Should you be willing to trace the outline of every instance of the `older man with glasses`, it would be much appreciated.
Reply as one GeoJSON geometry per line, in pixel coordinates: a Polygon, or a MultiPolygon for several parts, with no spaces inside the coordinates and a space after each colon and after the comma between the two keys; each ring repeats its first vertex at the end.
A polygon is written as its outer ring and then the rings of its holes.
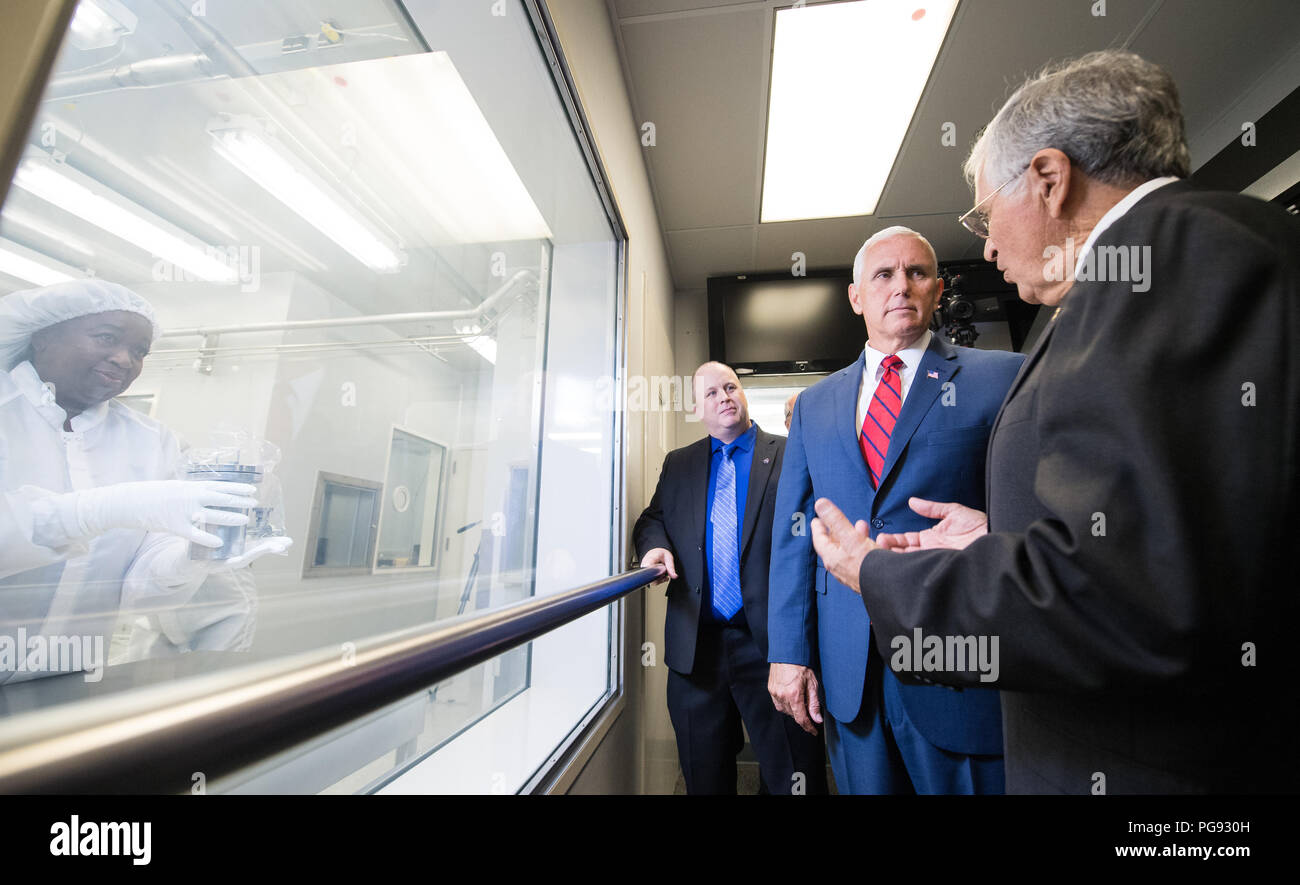
{"type": "MultiPolygon", "coordinates": [[[[1185,181],[1191,167],[1177,91],[1167,72],[1129,52],[1105,50],[1050,69],[1019,87],[981,135],[965,166],[977,203],[961,222],[986,239],[984,252],[1027,301],[1057,308],[1003,405],[989,444],[987,515],[956,504],[917,503],[944,518],[928,530],[869,539],[828,500],[818,500],[813,543],[834,575],[860,592],[881,638],[901,634],[998,639],[1008,792],[1141,793],[1297,791],[1300,781],[1294,742],[1300,699],[1289,661],[1299,596],[1283,562],[1300,518],[1300,361],[1292,355],[1300,330],[1300,221],[1276,207],[1241,195],[1206,192],[1185,181]]],[[[927,676],[949,684],[978,685],[972,672],[936,670],[927,676]]]]}

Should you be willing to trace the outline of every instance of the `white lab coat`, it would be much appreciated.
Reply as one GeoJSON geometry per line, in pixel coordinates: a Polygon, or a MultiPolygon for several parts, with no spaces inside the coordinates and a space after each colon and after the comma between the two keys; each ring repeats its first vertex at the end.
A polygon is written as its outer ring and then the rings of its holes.
{"type": "MultiPolygon", "coordinates": [[[[67,416],[29,362],[22,363],[9,372],[0,372],[0,559],[0,637],[8,635],[13,646],[22,637],[63,637],[100,637],[105,655],[124,603],[176,611],[195,600],[175,598],[174,588],[159,588],[152,595],[148,578],[153,559],[170,544],[184,543],[173,536],[148,534],[142,530],[116,529],[81,543],[68,541],[69,513],[53,505],[59,494],[117,483],[178,478],[181,451],[174,435],[161,424],[115,401],[105,402],[71,419],[72,432],[62,429],[67,416]],[[135,587],[134,599],[123,600],[124,581],[135,587]]],[[[246,645],[251,638],[252,603],[250,582],[221,580],[215,575],[203,584],[231,584],[236,596],[223,600],[227,640],[246,645]],[[231,616],[244,625],[230,637],[231,616]]],[[[50,670],[32,673],[0,667],[0,683],[50,674],[50,670]]],[[[182,649],[192,647],[192,637],[172,634],[170,645],[182,649]]],[[[173,633],[184,628],[184,619],[172,614],[173,633]]],[[[160,632],[165,632],[154,612],[148,620],[160,632]]],[[[203,620],[212,624],[213,606],[208,605],[203,620]]],[[[193,597],[198,585],[184,589],[193,597]]]]}

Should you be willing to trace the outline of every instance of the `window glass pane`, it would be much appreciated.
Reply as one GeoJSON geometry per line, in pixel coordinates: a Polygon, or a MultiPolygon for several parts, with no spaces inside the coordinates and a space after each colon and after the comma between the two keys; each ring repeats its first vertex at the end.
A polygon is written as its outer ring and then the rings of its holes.
{"type": "MultiPolygon", "coordinates": [[[[522,3],[485,4],[356,0],[323,17],[314,5],[235,1],[203,4],[84,0],[48,85],[0,220],[0,294],[7,293],[0,400],[0,532],[0,716],[319,648],[352,649],[384,634],[569,588],[608,575],[614,563],[615,415],[599,394],[615,377],[619,245],[522,3]],[[37,664],[17,648],[84,639],[86,660],[37,664]],[[214,552],[168,513],[225,506],[199,528],[227,542],[214,552]],[[198,485],[253,476],[254,492],[226,485],[201,490],[238,498],[198,500],[198,485]]],[[[404,703],[227,781],[227,789],[515,791],[586,716],[613,692],[609,609],[421,692],[404,703]]]]}

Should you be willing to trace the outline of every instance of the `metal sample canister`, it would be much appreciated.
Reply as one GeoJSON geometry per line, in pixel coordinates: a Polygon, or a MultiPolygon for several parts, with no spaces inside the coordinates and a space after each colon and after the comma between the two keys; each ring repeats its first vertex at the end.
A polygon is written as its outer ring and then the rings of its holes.
{"type": "MultiPolygon", "coordinates": [[[[219,561],[241,556],[245,548],[245,541],[250,525],[227,526],[203,523],[198,528],[222,539],[222,547],[210,548],[191,542],[189,559],[219,561]]],[[[187,481],[217,481],[242,483],[259,487],[263,477],[262,467],[257,465],[244,465],[236,463],[194,464],[187,469],[186,476],[187,481]]],[[[214,507],[210,509],[239,513],[249,517],[252,523],[254,508],[214,507]]]]}

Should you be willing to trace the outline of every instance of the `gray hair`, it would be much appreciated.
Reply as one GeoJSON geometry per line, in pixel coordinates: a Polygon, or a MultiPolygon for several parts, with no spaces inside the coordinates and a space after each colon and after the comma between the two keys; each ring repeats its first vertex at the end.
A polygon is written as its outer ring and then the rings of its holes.
{"type": "Polygon", "coordinates": [[[871,247],[880,242],[898,236],[911,236],[920,239],[930,253],[937,272],[938,263],[935,251],[929,241],[921,234],[907,227],[895,225],[884,229],[874,234],[866,240],[856,255],[853,264],[853,282],[855,286],[860,285],[861,277],[865,268],[865,260],[867,252],[871,247]]]}
{"type": "Polygon", "coordinates": [[[978,138],[963,168],[972,189],[982,167],[988,187],[997,187],[1022,172],[1039,149],[1054,148],[1064,152],[1075,166],[1093,179],[1115,186],[1127,186],[1163,176],[1187,177],[1190,173],[1190,155],[1186,142],[1183,117],[1174,80],[1164,69],[1126,50],[1103,50],[1046,68],[1015,91],[978,138]]]}

